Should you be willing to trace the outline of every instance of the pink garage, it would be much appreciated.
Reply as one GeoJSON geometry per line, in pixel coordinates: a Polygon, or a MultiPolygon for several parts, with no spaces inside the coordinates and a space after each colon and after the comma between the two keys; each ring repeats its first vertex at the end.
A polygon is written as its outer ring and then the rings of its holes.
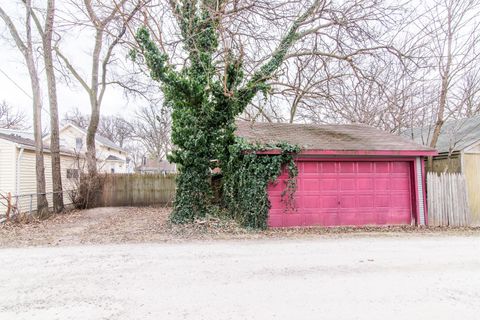
{"type": "MultiPolygon", "coordinates": [[[[271,204],[268,221],[269,227],[314,226],[409,225],[426,225],[427,211],[425,197],[425,182],[424,157],[438,154],[435,150],[422,146],[402,137],[363,125],[327,125],[281,124],[238,122],[237,135],[252,143],[273,144],[284,142],[300,146],[302,151],[295,157],[298,169],[297,186],[294,198],[294,208],[287,208],[282,198],[288,174],[284,172],[275,183],[270,185],[268,191],[271,204]]],[[[264,151],[265,156],[271,154],[279,154],[279,150],[264,151]]]]}

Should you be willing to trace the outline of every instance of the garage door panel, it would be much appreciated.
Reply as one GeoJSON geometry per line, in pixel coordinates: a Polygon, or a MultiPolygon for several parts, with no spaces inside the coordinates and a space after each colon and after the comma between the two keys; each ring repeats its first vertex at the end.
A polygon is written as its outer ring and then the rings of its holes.
{"type": "Polygon", "coordinates": [[[308,177],[309,178],[302,179],[302,182],[299,187],[301,186],[302,189],[301,190],[309,191],[310,190],[319,190],[320,188],[320,179],[316,178],[312,178],[308,177]]]}
{"type": "Polygon", "coordinates": [[[376,162],[375,165],[375,173],[389,173],[390,171],[390,163],[388,162],[376,162]]]}
{"type": "Polygon", "coordinates": [[[410,187],[408,179],[405,177],[396,177],[392,179],[392,184],[391,189],[394,190],[400,190],[398,191],[405,190],[409,190],[410,187]]]}
{"type": "Polygon", "coordinates": [[[375,207],[375,203],[374,199],[375,199],[374,195],[361,195],[359,196],[358,197],[358,206],[360,209],[363,208],[373,208],[375,207]]]}
{"type": "Polygon", "coordinates": [[[404,162],[392,162],[392,172],[395,173],[403,173],[408,174],[410,171],[410,167],[408,163],[404,162]]]}
{"type": "Polygon", "coordinates": [[[324,215],[320,215],[313,212],[309,213],[311,214],[305,214],[305,218],[304,223],[305,226],[318,225],[323,225],[324,223],[324,215]]]}
{"type": "Polygon", "coordinates": [[[410,224],[412,217],[412,205],[410,171],[411,167],[409,162],[380,161],[299,161],[298,165],[297,190],[295,194],[295,211],[287,211],[281,195],[285,188],[285,182],[289,176],[284,172],[280,178],[285,180],[269,188],[269,193],[272,205],[269,218],[269,225],[274,226],[316,225],[331,226],[339,225],[394,224],[410,224]]]}
{"type": "Polygon", "coordinates": [[[358,178],[356,181],[358,190],[374,190],[375,186],[374,179],[372,178],[358,178]]]}
{"type": "Polygon", "coordinates": [[[302,168],[300,168],[299,172],[301,172],[304,174],[317,174],[319,170],[318,169],[318,162],[313,162],[313,161],[311,162],[303,162],[303,164],[302,168]]]}
{"type": "Polygon", "coordinates": [[[375,189],[378,190],[389,190],[390,188],[391,180],[388,178],[381,177],[377,177],[375,180],[375,189]]]}
{"type": "Polygon", "coordinates": [[[390,194],[378,195],[377,193],[375,196],[375,207],[378,208],[388,208],[390,205],[391,200],[390,199],[390,194]]]}
{"type": "Polygon", "coordinates": [[[358,162],[358,173],[373,173],[374,171],[374,164],[371,162],[358,162]]]}
{"type": "Polygon", "coordinates": [[[356,199],[357,199],[356,195],[340,195],[339,198],[339,208],[355,208],[357,207],[356,203],[356,199]]]}
{"type": "Polygon", "coordinates": [[[319,197],[315,195],[310,196],[306,195],[302,197],[302,199],[303,207],[309,209],[307,208],[311,208],[314,209],[319,207],[319,203],[320,197],[319,197]]]}
{"type": "Polygon", "coordinates": [[[354,173],[355,171],[355,162],[339,162],[339,173],[354,173]]]}
{"type": "Polygon", "coordinates": [[[323,223],[321,224],[324,226],[334,226],[339,225],[338,211],[326,211],[322,218],[323,223]]]}
{"type": "Polygon", "coordinates": [[[390,207],[395,208],[405,208],[409,206],[410,204],[410,197],[407,195],[402,194],[398,194],[396,195],[392,195],[391,198],[390,207]]]}
{"type": "Polygon", "coordinates": [[[334,162],[319,162],[319,165],[320,169],[319,173],[329,175],[335,175],[336,171],[336,163],[334,162]]]}
{"type": "Polygon", "coordinates": [[[305,225],[304,220],[304,214],[290,213],[292,214],[286,214],[284,215],[284,219],[283,221],[286,226],[301,226],[305,225]]]}
{"type": "Polygon", "coordinates": [[[340,179],[339,185],[340,183],[340,190],[342,191],[353,190],[357,189],[355,187],[355,179],[353,178],[340,178],[339,181],[340,179]]]}
{"type": "Polygon", "coordinates": [[[337,209],[338,207],[338,198],[336,194],[334,195],[329,195],[317,196],[319,199],[319,208],[320,214],[322,210],[320,209],[337,209]]]}

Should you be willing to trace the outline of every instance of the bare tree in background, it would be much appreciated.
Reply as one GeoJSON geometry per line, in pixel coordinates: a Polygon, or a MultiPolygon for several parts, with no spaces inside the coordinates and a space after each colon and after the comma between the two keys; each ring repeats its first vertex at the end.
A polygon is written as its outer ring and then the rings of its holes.
{"type": "MultiPolygon", "coordinates": [[[[37,30],[40,35],[42,40],[43,54],[48,90],[50,118],[50,149],[52,169],[52,186],[53,192],[52,199],[54,212],[58,213],[64,211],[63,193],[61,167],[59,128],[57,88],[53,56],[52,37],[54,32],[55,6],[55,0],[48,0],[44,25],[42,25],[36,13],[32,9],[31,13],[36,26],[37,30]]],[[[22,1],[26,4],[25,0],[22,1]]]]}
{"type": "Polygon", "coordinates": [[[35,147],[36,165],[36,181],[37,203],[37,215],[42,216],[48,213],[48,203],[46,193],[45,175],[43,149],[41,116],[42,104],[40,84],[34,54],[34,48],[31,26],[31,18],[32,7],[31,0],[25,0],[25,34],[23,39],[19,32],[17,27],[7,13],[6,13],[0,5],[0,16],[6,25],[17,47],[25,59],[30,78],[32,91],[33,109],[33,120],[35,147]]]}
{"type": "Polygon", "coordinates": [[[126,143],[134,138],[135,132],[134,124],[120,116],[101,116],[98,130],[99,134],[109,139],[117,144],[121,147],[125,147],[126,143]]]}
{"type": "Polygon", "coordinates": [[[480,68],[470,69],[459,81],[458,86],[459,86],[458,90],[454,94],[459,106],[461,106],[460,110],[458,110],[457,117],[471,117],[480,114],[480,68]]]}
{"type": "MultiPolygon", "coordinates": [[[[389,34],[391,28],[395,28],[402,18],[401,7],[385,1],[375,1],[364,0],[339,2],[320,1],[318,10],[312,18],[302,23],[303,31],[299,33],[299,39],[286,55],[282,64],[272,75],[268,82],[271,88],[267,95],[258,95],[240,117],[249,120],[292,122],[302,121],[311,122],[314,117],[317,122],[327,122],[321,114],[331,114],[333,110],[328,110],[334,102],[340,106],[339,93],[342,86],[346,90],[349,84],[358,83],[367,86],[369,82],[374,82],[376,74],[369,71],[371,65],[385,66],[395,58],[397,63],[406,58],[402,51],[398,50],[393,42],[394,34],[389,34]]],[[[245,1],[227,2],[232,6],[226,5],[225,13],[221,21],[221,41],[226,53],[232,50],[242,57],[247,78],[268,59],[285,28],[294,18],[302,6],[306,6],[310,2],[292,1],[245,1]]],[[[162,20],[150,25],[161,48],[173,56],[172,61],[177,65],[181,65],[181,49],[176,46],[177,42],[171,40],[176,34],[166,27],[169,14],[164,12],[147,17],[162,16],[162,20]]],[[[220,54],[219,60],[229,60],[220,54]]]]}
{"type": "Polygon", "coordinates": [[[85,129],[87,129],[90,121],[90,117],[86,114],[82,113],[79,109],[80,108],[73,108],[73,109],[65,113],[62,119],[62,122],[65,126],[65,124],[70,123],[78,127],[85,129]]]}
{"type": "MultiPolygon", "coordinates": [[[[135,136],[134,121],[130,121],[119,115],[111,115],[107,116],[100,116],[97,132],[100,135],[112,141],[123,148],[125,144],[132,140],[135,136]]],[[[90,122],[90,116],[81,112],[77,107],[72,110],[64,114],[62,121],[64,124],[69,123],[86,130],[90,122]]]]}
{"type": "Polygon", "coordinates": [[[78,65],[76,66],[67,56],[63,54],[59,48],[55,48],[57,54],[68,70],[81,85],[89,96],[91,111],[86,140],[87,150],[87,168],[90,175],[94,177],[97,173],[97,167],[95,141],[95,135],[99,126],[100,116],[100,110],[106,89],[108,84],[107,75],[114,56],[114,50],[125,34],[127,30],[127,25],[144,2],[140,0],[135,2],[132,6],[130,1],[122,0],[114,3],[110,6],[105,4],[100,1],[84,0],[80,6],[77,1],[72,1],[72,5],[75,10],[80,10],[83,15],[87,17],[86,21],[77,20],[72,23],[77,25],[82,24],[94,29],[94,46],[91,55],[91,71],[89,80],[83,76],[78,65]]]}
{"type": "Polygon", "coordinates": [[[169,109],[165,107],[159,109],[152,105],[141,108],[136,114],[136,118],[134,121],[134,126],[135,138],[143,145],[146,152],[151,158],[158,159],[165,159],[171,148],[171,141],[170,137],[171,131],[171,113],[169,109]]]}
{"type": "Polygon", "coordinates": [[[14,111],[12,107],[8,105],[4,100],[0,104],[0,128],[9,129],[24,130],[30,128],[27,124],[27,120],[26,116],[23,112],[19,111],[14,111]]]}
{"type": "Polygon", "coordinates": [[[480,37],[480,23],[475,20],[480,4],[474,0],[459,1],[453,0],[444,0],[440,1],[435,1],[435,5],[427,9],[427,15],[423,21],[422,27],[426,41],[430,44],[430,55],[432,63],[439,76],[438,95],[438,106],[434,112],[435,122],[429,145],[435,147],[441,132],[441,129],[446,118],[448,110],[453,107],[448,105],[454,103],[450,98],[452,92],[456,90],[454,87],[457,81],[465,75],[469,69],[480,61],[480,52],[477,47],[480,37]]]}

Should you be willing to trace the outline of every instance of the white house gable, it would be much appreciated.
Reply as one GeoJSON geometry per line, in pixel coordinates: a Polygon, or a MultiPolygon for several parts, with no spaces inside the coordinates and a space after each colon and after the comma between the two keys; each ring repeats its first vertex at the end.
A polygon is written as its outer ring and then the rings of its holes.
{"type": "MultiPolygon", "coordinates": [[[[113,173],[125,173],[130,172],[127,162],[127,152],[109,140],[103,137],[97,136],[95,141],[96,143],[96,157],[98,160],[98,169],[100,172],[113,173]]],[[[72,124],[68,124],[60,129],[60,143],[62,147],[78,154],[83,155],[86,153],[86,130],[80,128],[72,124]]],[[[45,143],[49,143],[50,136],[44,138],[45,143]]]]}

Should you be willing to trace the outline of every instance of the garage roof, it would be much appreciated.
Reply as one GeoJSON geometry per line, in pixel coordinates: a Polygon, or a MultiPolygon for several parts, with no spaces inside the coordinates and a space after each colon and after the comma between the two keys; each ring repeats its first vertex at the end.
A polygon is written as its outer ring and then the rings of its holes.
{"type": "Polygon", "coordinates": [[[312,150],[321,151],[331,151],[333,155],[336,153],[332,151],[356,151],[357,154],[366,151],[391,152],[398,154],[415,151],[415,154],[422,155],[428,155],[437,154],[434,149],[418,144],[409,139],[367,126],[358,124],[342,125],[291,124],[279,123],[255,123],[243,121],[238,121],[236,135],[243,138],[251,143],[268,144],[287,143],[297,145],[304,151],[312,150]]]}

